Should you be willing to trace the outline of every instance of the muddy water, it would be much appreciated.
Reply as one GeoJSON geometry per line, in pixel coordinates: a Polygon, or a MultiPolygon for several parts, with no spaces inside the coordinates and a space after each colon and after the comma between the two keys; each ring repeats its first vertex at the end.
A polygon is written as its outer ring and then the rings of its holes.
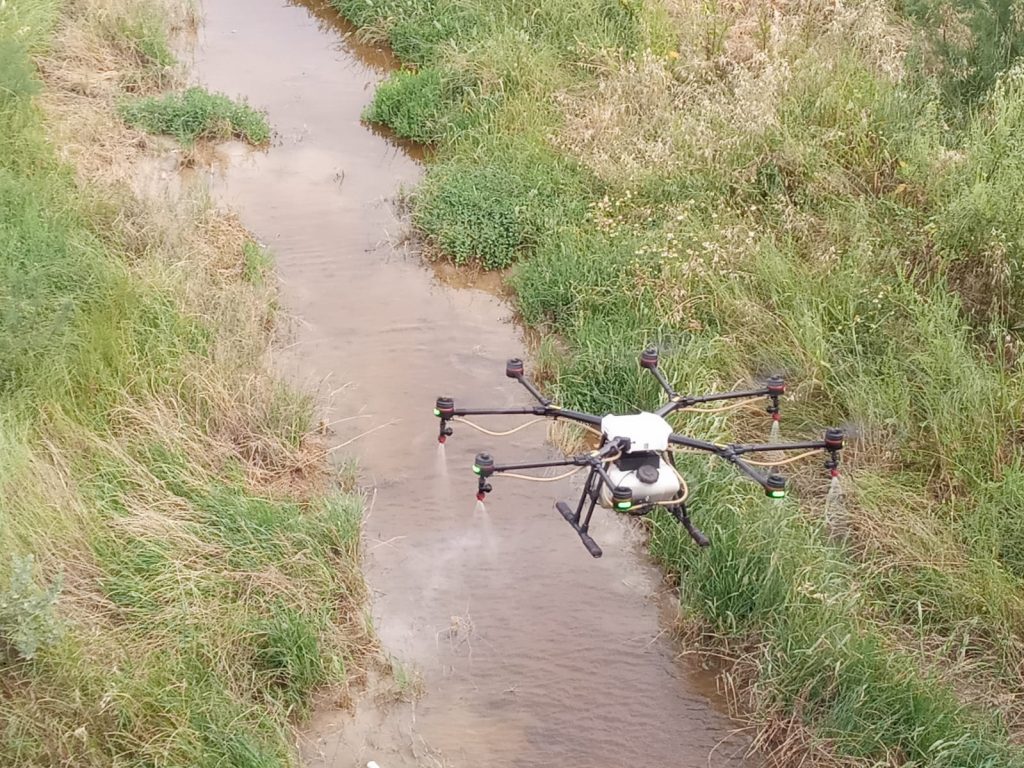
{"type": "Polygon", "coordinates": [[[402,245],[406,227],[395,211],[396,194],[419,179],[421,167],[408,150],[359,124],[360,112],[391,62],[384,54],[354,43],[347,28],[329,11],[271,0],[206,0],[195,62],[196,79],[211,88],[242,96],[267,112],[279,138],[266,154],[229,146],[227,167],[210,173],[214,191],[276,255],[286,305],[302,322],[290,352],[301,375],[330,391],[336,441],[358,456],[370,497],[366,526],[367,576],[374,593],[373,613],[384,644],[421,681],[426,693],[411,706],[366,707],[353,719],[328,710],[315,717],[303,754],[307,764],[342,768],[376,760],[384,768],[405,765],[494,766],[714,766],[739,764],[746,742],[723,712],[709,677],[679,661],[659,619],[658,574],[639,553],[628,526],[604,513],[593,528],[606,556],[594,561],[551,504],[577,492],[572,480],[540,485],[498,479],[485,511],[475,507],[472,456],[488,448],[502,461],[552,457],[539,426],[506,438],[491,438],[459,426],[445,449],[438,449],[432,406],[437,394],[451,394],[459,404],[518,405],[529,401],[503,374],[505,359],[523,353],[523,341],[507,306],[487,292],[443,283],[402,245]]]}

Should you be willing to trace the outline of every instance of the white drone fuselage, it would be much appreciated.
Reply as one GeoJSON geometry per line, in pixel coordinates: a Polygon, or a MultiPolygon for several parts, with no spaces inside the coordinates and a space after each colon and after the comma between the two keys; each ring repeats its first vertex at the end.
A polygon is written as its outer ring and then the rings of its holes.
{"type": "MultiPolygon", "coordinates": [[[[665,419],[653,413],[643,412],[630,415],[606,415],[601,422],[602,435],[608,442],[617,438],[629,439],[630,448],[615,461],[607,465],[606,471],[614,486],[625,486],[633,492],[633,504],[669,501],[678,497],[680,490],[680,481],[676,472],[663,457],[669,446],[669,438],[673,430],[665,419]]],[[[613,502],[610,488],[602,484],[599,501],[603,507],[612,508],[613,502]]]]}

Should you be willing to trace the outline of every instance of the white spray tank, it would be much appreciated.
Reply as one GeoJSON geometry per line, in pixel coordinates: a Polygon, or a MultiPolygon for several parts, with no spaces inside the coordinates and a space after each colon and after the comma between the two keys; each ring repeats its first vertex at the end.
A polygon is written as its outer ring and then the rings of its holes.
{"type": "MultiPolygon", "coordinates": [[[[606,471],[614,486],[622,486],[630,489],[633,495],[632,502],[636,505],[652,502],[668,501],[678,497],[680,490],[680,483],[677,473],[667,463],[660,454],[668,449],[672,428],[664,418],[653,413],[643,412],[632,415],[608,415],[603,418],[601,424],[602,433],[606,440],[624,438],[630,440],[630,450],[614,462],[607,465],[606,471]]],[[[599,501],[603,507],[613,508],[611,489],[602,484],[599,501]]]]}

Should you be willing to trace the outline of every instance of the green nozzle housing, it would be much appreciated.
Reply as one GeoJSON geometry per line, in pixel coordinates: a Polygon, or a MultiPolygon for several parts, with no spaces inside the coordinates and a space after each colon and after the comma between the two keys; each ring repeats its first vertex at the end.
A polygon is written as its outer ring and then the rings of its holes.
{"type": "Polygon", "coordinates": [[[765,493],[769,498],[780,499],[786,497],[786,481],[784,477],[778,474],[773,473],[766,478],[765,487],[765,493]]]}
{"type": "Polygon", "coordinates": [[[480,453],[475,456],[474,464],[472,468],[474,473],[482,477],[486,477],[494,473],[494,461],[492,455],[485,453],[480,453]]]}
{"type": "Polygon", "coordinates": [[[612,489],[612,498],[614,509],[621,511],[627,511],[631,509],[633,505],[632,495],[632,490],[623,486],[618,486],[612,489]]]}

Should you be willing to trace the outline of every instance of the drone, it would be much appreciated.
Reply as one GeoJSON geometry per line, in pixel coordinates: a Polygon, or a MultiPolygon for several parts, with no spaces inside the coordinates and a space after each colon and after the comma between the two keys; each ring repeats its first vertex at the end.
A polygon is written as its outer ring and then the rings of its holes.
{"type": "Polygon", "coordinates": [[[476,497],[481,503],[492,490],[491,479],[498,475],[541,481],[557,480],[583,470],[588,471],[576,508],[560,500],[555,506],[594,558],[602,557],[602,549],[589,534],[589,526],[596,506],[635,516],[644,516],[661,507],[670,513],[700,548],[709,547],[710,539],[690,520],[687,504],[689,489],[675,462],[677,452],[703,453],[718,457],[761,486],[769,499],[785,498],[787,480],[773,468],[821,451],[825,454],[824,467],[833,479],[838,477],[839,455],[844,445],[844,432],[837,428],[826,429],[822,440],[784,443],[748,444],[719,444],[677,433],[665,418],[676,411],[717,412],[734,409],[766,396],[766,413],[777,423],[781,415],[779,403],[787,388],[782,376],[771,376],[762,388],[690,396],[676,392],[659,367],[659,356],[656,347],[648,347],[639,355],[640,366],[653,374],[669,399],[655,411],[622,415],[612,414],[601,416],[560,407],[544,396],[526,375],[521,358],[507,360],[505,375],[521,383],[538,404],[515,408],[457,408],[452,397],[437,397],[433,414],[440,419],[438,442],[442,444],[453,434],[452,421],[464,423],[490,435],[503,436],[545,419],[577,423],[598,436],[597,448],[559,460],[498,465],[490,453],[477,453],[472,468],[478,479],[476,497]],[[464,418],[490,415],[534,415],[537,419],[505,432],[492,432],[464,418]],[[802,450],[801,455],[772,463],[746,458],[753,454],[802,450]],[[569,472],[553,477],[522,475],[521,471],[574,466],[569,472]],[[732,400],[739,401],[727,406],[699,407],[705,404],[732,400]]]}

